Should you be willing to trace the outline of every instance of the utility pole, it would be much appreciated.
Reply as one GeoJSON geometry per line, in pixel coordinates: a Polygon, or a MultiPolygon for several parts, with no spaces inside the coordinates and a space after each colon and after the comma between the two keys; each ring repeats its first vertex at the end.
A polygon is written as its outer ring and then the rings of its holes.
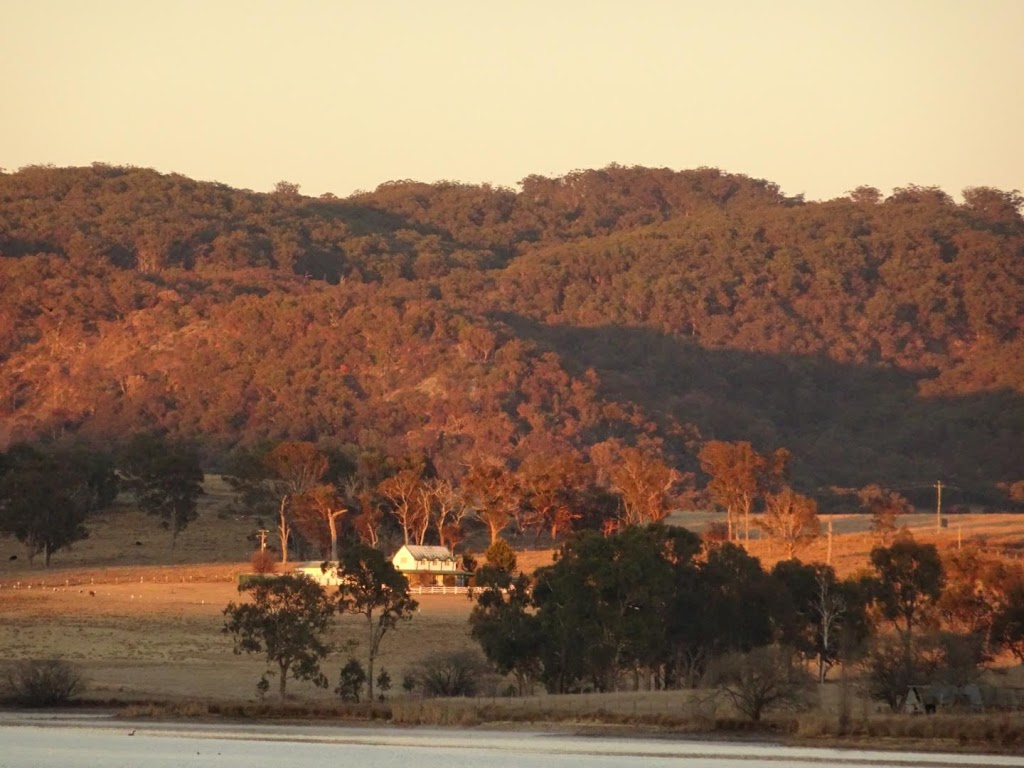
{"type": "Polygon", "coordinates": [[[257,532],[260,538],[260,551],[263,552],[266,550],[266,541],[268,530],[266,529],[261,529],[257,532]]]}
{"type": "Polygon", "coordinates": [[[942,483],[941,481],[937,481],[934,486],[937,491],[937,508],[936,531],[941,532],[942,524],[941,526],[942,520],[941,513],[942,483]]]}

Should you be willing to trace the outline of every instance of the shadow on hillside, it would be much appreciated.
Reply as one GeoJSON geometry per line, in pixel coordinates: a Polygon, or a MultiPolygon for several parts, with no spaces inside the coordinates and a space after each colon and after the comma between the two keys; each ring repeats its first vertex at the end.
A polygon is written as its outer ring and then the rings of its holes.
{"type": "Polygon", "coordinates": [[[592,367],[599,375],[605,398],[636,403],[664,424],[672,420],[697,426],[703,439],[749,440],[761,451],[784,446],[794,453],[794,478],[807,488],[829,485],[857,487],[874,482],[897,488],[920,503],[934,502],[933,482],[940,479],[950,487],[944,498],[949,503],[981,503],[1000,499],[992,488],[996,482],[1019,479],[1024,465],[1024,397],[1007,389],[955,397],[920,397],[917,382],[929,376],[896,369],[837,363],[822,356],[777,355],[730,349],[710,349],[647,329],[604,326],[590,328],[546,325],[517,315],[503,314],[497,317],[525,338],[559,354],[568,370],[577,376],[592,367]]]}
{"type": "Polygon", "coordinates": [[[437,235],[450,240],[452,235],[442,229],[414,221],[404,216],[367,205],[354,204],[350,201],[339,199],[311,199],[304,202],[302,209],[305,213],[320,218],[334,219],[343,222],[353,236],[362,236],[374,234],[392,234],[401,230],[411,230],[423,235],[437,235]]]}

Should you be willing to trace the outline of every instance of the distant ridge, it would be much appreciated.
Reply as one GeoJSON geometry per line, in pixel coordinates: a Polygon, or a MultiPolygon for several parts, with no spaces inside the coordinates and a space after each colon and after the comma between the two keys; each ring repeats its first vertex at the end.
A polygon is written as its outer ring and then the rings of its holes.
{"type": "Polygon", "coordinates": [[[695,469],[694,452],[705,439],[746,439],[762,449],[791,449],[797,480],[809,489],[877,482],[909,488],[942,479],[962,489],[964,504],[1001,499],[997,486],[1024,475],[1024,232],[1020,194],[985,188],[966,189],[962,205],[937,188],[909,186],[887,196],[863,186],[846,198],[813,204],[785,196],[770,182],[706,168],[688,171],[616,167],[522,180],[521,191],[468,184],[397,182],[346,199],[305,197],[291,184],[265,195],[143,169],[98,165],[86,168],[31,167],[0,176],[0,448],[16,440],[120,441],[135,430],[154,429],[198,439],[214,465],[237,444],[284,438],[318,439],[458,466],[470,454],[520,458],[539,449],[587,451],[605,441],[658,441],[679,467],[695,469]]]}

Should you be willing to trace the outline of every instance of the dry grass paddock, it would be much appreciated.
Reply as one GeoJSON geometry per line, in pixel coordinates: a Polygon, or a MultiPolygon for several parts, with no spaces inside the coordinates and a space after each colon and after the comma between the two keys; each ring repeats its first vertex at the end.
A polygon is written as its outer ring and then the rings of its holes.
{"type": "MultiPolygon", "coordinates": [[[[898,524],[907,528],[917,541],[935,544],[941,551],[961,547],[979,546],[989,552],[1020,561],[1024,566],[1024,514],[1000,513],[969,513],[945,517],[945,527],[938,527],[935,513],[919,513],[899,517],[898,524]]],[[[831,563],[841,577],[850,575],[868,566],[868,554],[878,543],[870,528],[870,517],[862,514],[839,514],[821,517],[822,536],[797,552],[797,557],[806,562],[826,562],[828,558],[827,526],[830,517],[833,531],[831,563]]],[[[784,556],[781,547],[767,539],[751,522],[750,539],[743,544],[751,554],[759,558],[766,568],[770,568],[784,556]]],[[[682,526],[699,533],[705,532],[710,524],[722,522],[722,515],[704,512],[682,512],[671,515],[667,520],[670,524],[682,526]]]]}
{"type": "MultiPolygon", "coordinates": [[[[90,538],[54,556],[51,570],[25,563],[20,546],[10,538],[0,538],[0,656],[5,661],[29,658],[65,658],[81,666],[89,681],[87,697],[100,701],[245,702],[255,700],[255,684],[264,666],[258,659],[234,655],[223,629],[223,607],[237,598],[237,575],[247,571],[256,529],[269,523],[232,512],[230,492],[219,478],[210,477],[198,520],[183,531],[172,551],[169,534],[152,519],[124,504],[90,522],[90,538]]],[[[422,595],[418,613],[386,638],[376,669],[387,668],[393,680],[392,696],[400,696],[402,675],[433,651],[475,648],[466,623],[472,604],[465,596],[422,595]]],[[[576,717],[601,710],[622,718],[686,718],[700,723],[722,711],[694,692],[646,692],[568,697],[543,696],[481,702],[515,719],[517,712],[559,712],[558,717],[576,717]]],[[[953,517],[949,527],[936,534],[934,515],[920,515],[904,520],[918,539],[956,547],[958,525],[964,542],[982,539],[990,545],[1018,545],[1024,541],[1024,515],[989,515],[953,517]]],[[[864,568],[872,542],[863,516],[837,516],[834,520],[833,562],[842,574],[864,568]]],[[[358,617],[342,617],[332,638],[339,644],[362,638],[363,626],[358,617]]],[[[528,571],[550,563],[553,549],[535,547],[520,552],[519,566],[528,571]]],[[[297,700],[326,705],[333,694],[299,682],[289,685],[297,700]]],[[[713,517],[689,512],[669,520],[701,532],[713,517]]],[[[766,541],[752,540],[748,548],[769,566],[780,556],[766,541]]],[[[825,544],[820,540],[799,554],[804,560],[825,560],[825,544]]],[[[333,688],[346,655],[334,655],[326,666],[333,688]]],[[[456,719],[470,717],[459,708],[446,715],[456,719]]],[[[419,705],[414,702],[405,703],[406,718],[419,705]]]]}

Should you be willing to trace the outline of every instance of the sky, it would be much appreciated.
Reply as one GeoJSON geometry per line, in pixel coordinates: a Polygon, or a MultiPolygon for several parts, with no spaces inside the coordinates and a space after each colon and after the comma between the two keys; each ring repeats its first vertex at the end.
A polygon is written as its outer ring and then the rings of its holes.
{"type": "Polygon", "coordinates": [[[889,191],[910,184],[941,187],[955,197],[967,186],[1024,189],[1024,0],[617,0],[408,0],[164,0],[0,0],[0,167],[12,171],[29,164],[86,165],[95,162],[146,167],[265,192],[281,180],[299,184],[303,194],[345,196],[392,180],[453,181],[510,186],[531,174],[553,176],[612,163],[681,169],[709,166],[776,182],[786,194],[828,200],[864,184],[889,191]]]}

